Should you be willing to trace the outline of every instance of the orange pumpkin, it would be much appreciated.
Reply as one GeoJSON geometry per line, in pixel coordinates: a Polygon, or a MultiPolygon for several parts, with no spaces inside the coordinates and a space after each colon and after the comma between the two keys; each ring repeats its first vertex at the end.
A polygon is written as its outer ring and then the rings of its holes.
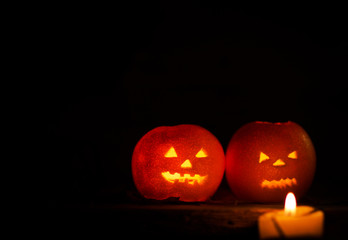
{"type": "Polygon", "coordinates": [[[252,122],[241,127],[233,136],[228,146],[226,154],[226,177],[229,185],[234,194],[240,199],[258,202],[282,202],[288,192],[292,192],[299,198],[304,195],[311,185],[314,176],[316,165],[316,157],[314,148],[311,139],[303,128],[299,125],[293,122],[278,123],[260,122],[252,122]]]}
{"type": "Polygon", "coordinates": [[[190,202],[195,201],[204,201],[214,194],[218,187],[223,177],[225,166],[225,160],[223,148],[215,136],[204,128],[196,125],[179,125],[167,127],[158,127],[150,131],[139,140],[134,150],[132,158],[132,172],[135,185],[138,190],[145,198],[161,200],[171,197],[178,198],[182,201],[190,202]]]}

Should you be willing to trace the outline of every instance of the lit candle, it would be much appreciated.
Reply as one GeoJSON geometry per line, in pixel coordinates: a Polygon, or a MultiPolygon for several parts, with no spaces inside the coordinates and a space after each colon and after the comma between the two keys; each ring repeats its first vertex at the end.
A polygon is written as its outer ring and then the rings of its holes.
{"type": "Polygon", "coordinates": [[[322,237],[323,232],[324,216],[323,212],[314,208],[310,206],[296,206],[296,199],[293,193],[289,192],[286,197],[284,210],[272,212],[267,213],[260,216],[258,220],[259,233],[261,239],[272,238],[295,238],[299,237],[303,238],[310,237],[310,238],[317,237],[322,237]]]}

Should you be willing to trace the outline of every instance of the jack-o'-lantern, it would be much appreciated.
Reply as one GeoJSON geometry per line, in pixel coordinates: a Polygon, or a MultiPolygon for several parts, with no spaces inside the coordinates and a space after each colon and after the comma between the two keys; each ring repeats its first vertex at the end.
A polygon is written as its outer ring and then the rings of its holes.
{"type": "Polygon", "coordinates": [[[257,202],[282,202],[288,192],[292,192],[299,198],[304,195],[311,185],[314,176],[316,165],[316,157],[314,148],[311,140],[307,133],[300,125],[290,121],[282,123],[256,122],[249,123],[241,127],[233,136],[228,146],[226,154],[226,177],[229,185],[233,193],[240,199],[257,202]]]}
{"type": "Polygon", "coordinates": [[[166,199],[172,197],[177,198],[181,201],[191,202],[194,201],[204,201],[214,194],[218,187],[223,177],[225,166],[225,158],[223,149],[220,143],[214,135],[202,127],[195,125],[176,125],[178,126],[158,127],[150,131],[139,140],[134,150],[132,158],[132,172],[135,185],[139,192],[146,198],[160,200],[166,199]]]}

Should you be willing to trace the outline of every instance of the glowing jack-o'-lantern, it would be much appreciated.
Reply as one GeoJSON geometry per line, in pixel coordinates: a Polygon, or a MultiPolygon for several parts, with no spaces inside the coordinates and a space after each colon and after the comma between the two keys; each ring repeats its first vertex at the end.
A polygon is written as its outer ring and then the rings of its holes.
{"type": "Polygon", "coordinates": [[[316,157],[314,148],[309,136],[302,127],[293,122],[278,123],[260,122],[252,122],[241,127],[233,136],[228,146],[226,154],[226,177],[230,187],[233,192],[238,198],[251,201],[262,202],[279,202],[283,201],[287,193],[291,191],[299,198],[304,195],[310,186],[314,176],[316,165],[316,157]]]}
{"type": "Polygon", "coordinates": [[[138,190],[145,198],[161,200],[172,197],[177,198],[182,201],[192,202],[193,201],[204,201],[214,194],[218,187],[223,177],[225,166],[225,160],[223,148],[215,136],[205,129],[195,125],[179,125],[170,127],[158,127],[150,131],[139,140],[134,150],[132,160],[132,170],[134,182],[138,190]]]}

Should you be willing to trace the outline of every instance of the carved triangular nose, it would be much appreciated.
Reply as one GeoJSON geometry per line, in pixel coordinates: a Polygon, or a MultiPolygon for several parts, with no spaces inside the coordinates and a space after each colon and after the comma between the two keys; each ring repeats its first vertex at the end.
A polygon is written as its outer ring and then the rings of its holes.
{"type": "Polygon", "coordinates": [[[273,163],[273,166],[283,166],[287,164],[283,161],[284,160],[279,159],[277,161],[273,163]]]}
{"type": "Polygon", "coordinates": [[[188,158],[187,160],[183,161],[185,162],[181,164],[181,168],[192,168],[192,164],[190,162],[188,158]]]}

